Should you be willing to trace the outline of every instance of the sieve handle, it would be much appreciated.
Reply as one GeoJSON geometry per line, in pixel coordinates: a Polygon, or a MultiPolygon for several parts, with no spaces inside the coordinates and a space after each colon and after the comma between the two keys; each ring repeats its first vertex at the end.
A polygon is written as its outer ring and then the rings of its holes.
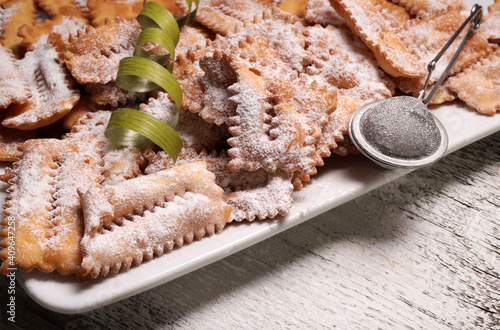
{"type": "Polygon", "coordinates": [[[426,105],[427,105],[442,82],[464,46],[466,42],[472,33],[478,30],[482,17],[482,6],[475,4],[472,9],[470,15],[450,39],[438,54],[427,66],[428,74],[423,89],[419,92],[418,99],[422,101],[426,105]],[[470,22],[470,28],[458,48],[445,70],[429,94],[424,101],[425,91],[428,85],[432,73],[435,68],[438,61],[459,35],[462,31],[470,22]]]}

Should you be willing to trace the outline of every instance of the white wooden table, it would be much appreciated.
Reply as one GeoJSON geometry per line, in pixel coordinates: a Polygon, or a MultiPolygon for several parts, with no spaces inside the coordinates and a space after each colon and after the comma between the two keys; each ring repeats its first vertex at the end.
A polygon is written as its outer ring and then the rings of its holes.
{"type": "MultiPolygon", "coordinates": [[[[432,167],[419,170],[256,245],[154,289],[94,311],[78,315],[64,315],[45,310],[34,302],[18,286],[16,296],[16,326],[22,329],[123,329],[127,328],[150,329],[403,329],[500,329],[500,132],[449,155],[432,167]]],[[[6,321],[7,277],[0,276],[1,329],[11,329],[13,324],[6,321]]]]}

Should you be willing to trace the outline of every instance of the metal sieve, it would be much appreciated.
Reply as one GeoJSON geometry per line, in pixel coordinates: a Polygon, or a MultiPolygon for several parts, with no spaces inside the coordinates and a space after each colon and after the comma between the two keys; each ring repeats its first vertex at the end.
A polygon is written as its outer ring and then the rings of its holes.
{"type": "Polygon", "coordinates": [[[445,77],[472,33],[476,31],[479,27],[482,16],[482,7],[476,4],[472,9],[470,15],[450,39],[439,53],[427,66],[428,74],[423,88],[417,98],[410,96],[398,96],[369,103],[357,109],[351,117],[349,123],[349,134],[354,144],[360,152],[382,167],[393,169],[398,168],[414,168],[431,164],[444,155],[448,145],[448,138],[446,130],[440,121],[428,111],[427,105],[445,77]],[[451,60],[427,97],[424,96],[432,73],[438,61],[468,24],[470,27],[451,60]]]}

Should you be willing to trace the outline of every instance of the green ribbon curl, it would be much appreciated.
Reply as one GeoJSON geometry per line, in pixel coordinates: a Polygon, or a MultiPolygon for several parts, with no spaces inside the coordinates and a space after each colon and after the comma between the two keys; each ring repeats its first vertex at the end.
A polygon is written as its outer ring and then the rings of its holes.
{"type": "MultiPolygon", "coordinates": [[[[199,4],[199,0],[194,0],[196,7],[192,12],[192,0],[185,0],[189,8],[188,14],[176,21],[170,12],[162,6],[155,2],[147,2],[137,18],[143,29],[138,38],[133,57],[123,58],[120,62],[116,80],[117,85],[123,89],[136,92],[148,92],[162,87],[173,99],[179,111],[182,103],[182,90],[172,73],[175,56],[175,47],[179,41],[180,29],[184,24],[190,24],[194,21],[199,4]],[[153,55],[144,50],[142,46],[147,43],[156,43],[167,49],[168,55],[153,55]],[[170,67],[164,68],[170,60],[170,67]]],[[[128,146],[137,146],[146,144],[155,143],[171,156],[175,163],[182,146],[182,141],[173,128],[177,122],[179,113],[171,122],[166,123],[153,116],[137,110],[126,108],[113,111],[104,135],[110,140],[118,144],[128,146]]]]}

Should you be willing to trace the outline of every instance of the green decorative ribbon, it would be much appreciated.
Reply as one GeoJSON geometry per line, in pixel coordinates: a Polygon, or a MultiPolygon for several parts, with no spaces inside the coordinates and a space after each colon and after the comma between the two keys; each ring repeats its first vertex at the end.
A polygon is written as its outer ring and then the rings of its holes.
{"type": "MultiPolygon", "coordinates": [[[[143,29],[138,38],[133,57],[123,58],[120,62],[116,82],[119,87],[126,90],[136,92],[148,92],[162,87],[172,98],[179,111],[182,103],[182,90],[172,73],[175,56],[175,47],[179,41],[180,29],[184,24],[190,24],[194,21],[200,0],[194,0],[196,7],[192,12],[192,0],[186,0],[189,10],[187,15],[177,21],[167,9],[155,2],[147,2],[137,18],[143,29]],[[168,55],[153,55],[144,50],[142,45],[146,43],[155,43],[161,45],[168,51],[168,55]],[[171,64],[165,69],[170,60],[171,64]]],[[[124,108],[113,112],[104,135],[110,140],[118,144],[128,146],[135,146],[154,143],[163,149],[175,161],[182,147],[182,141],[174,129],[178,119],[178,114],[171,122],[166,123],[150,115],[134,109],[124,108]]]]}
{"type": "Polygon", "coordinates": [[[166,123],[146,113],[137,110],[126,108],[116,110],[113,113],[106,130],[106,136],[110,135],[122,142],[121,144],[129,146],[137,146],[151,143],[155,143],[171,156],[174,161],[177,159],[178,154],[182,147],[182,142],[175,130],[166,123]]]}
{"type": "Polygon", "coordinates": [[[196,7],[193,11],[191,11],[192,7],[192,2],[194,1],[189,0],[185,0],[188,5],[188,14],[182,18],[181,18],[177,21],[180,28],[185,25],[187,24],[188,25],[192,24],[195,20],[196,15],[199,4],[199,0],[194,0],[196,7]]]}

